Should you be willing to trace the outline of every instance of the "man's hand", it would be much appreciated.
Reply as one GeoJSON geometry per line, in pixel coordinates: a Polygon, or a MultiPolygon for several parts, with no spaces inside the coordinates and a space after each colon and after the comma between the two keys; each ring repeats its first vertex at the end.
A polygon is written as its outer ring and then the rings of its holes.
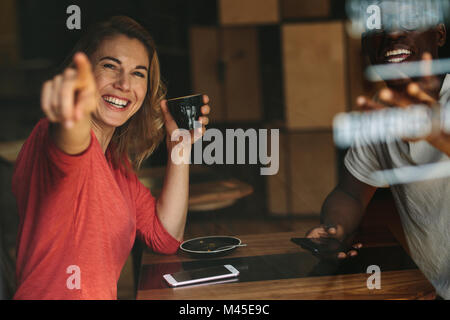
{"type": "MultiPolygon", "coordinates": [[[[373,100],[362,96],[358,97],[356,103],[358,108],[366,111],[379,110],[388,107],[394,107],[407,108],[413,105],[422,104],[431,107],[437,104],[441,83],[437,76],[431,74],[432,55],[428,53],[424,53],[422,61],[424,62],[423,75],[418,81],[409,83],[404,92],[400,92],[387,88],[381,89],[378,94],[379,103],[373,100]]],[[[423,138],[437,149],[450,156],[450,135],[442,131],[435,133],[423,138]]],[[[410,141],[418,141],[416,140],[407,140],[410,141]]]]}
{"type": "Polygon", "coordinates": [[[67,130],[71,128],[86,115],[92,113],[97,107],[98,100],[96,84],[88,57],[83,53],[76,53],[73,59],[76,69],[70,68],[65,69],[64,73],[57,75],[51,80],[46,81],[43,85],[41,99],[41,106],[44,113],[50,121],[63,124],[67,130]]]}
{"type": "MultiPolygon", "coordinates": [[[[326,226],[321,224],[320,226],[315,227],[310,230],[306,233],[306,238],[335,238],[340,241],[345,241],[345,233],[341,225],[336,225],[326,226]]],[[[337,258],[342,259],[355,256],[359,253],[356,251],[362,247],[362,243],[356,243],[351,246],[355,249],[350,250],[347,252],[337,252],[337,258]]]]}

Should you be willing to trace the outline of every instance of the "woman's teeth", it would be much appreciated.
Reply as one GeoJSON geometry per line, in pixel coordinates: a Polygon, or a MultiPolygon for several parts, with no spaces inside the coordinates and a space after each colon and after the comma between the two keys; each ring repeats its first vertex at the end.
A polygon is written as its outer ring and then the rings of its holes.
{"type": "Polygon", "coordinates": [[[128,103],[128,101],[127,100],[123,100],[118,98],[108,96],[104,96],[103,99],[107,102],[119,108],[125,108],[128,103]]]}

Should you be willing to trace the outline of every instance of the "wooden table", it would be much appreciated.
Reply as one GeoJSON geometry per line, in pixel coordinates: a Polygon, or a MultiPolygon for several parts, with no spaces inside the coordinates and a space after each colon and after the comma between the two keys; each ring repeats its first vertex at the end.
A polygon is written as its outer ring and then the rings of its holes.
{"type": "MultiPolygon", "coordinates": [[[[215,210],[227,207],[235,203],[236,201],[253,193],[253,187],[250,185],[237,179],[223,175],[203,165],[191,165],[190,170],[189,195],[188,205],[190,211],[204,211],[215,210]]],[[[151,190],[152,194],[157,197],[161,190],[163,183],[165,171],[165,167],[157,167],[153,168],[148,168],[141,170],[138,174],[140,181],[151,190]]]]}
{"type": "Polygon", "coordinates": [[[356,258],[347,259],[336,264],[320,262],[316,257],[290,241],[291,237],[302,237],[305,231],[238,236],[247,247],[238,248],[230,254],[221,258],[196,260],[180,252],[176,255],[164,256],[145,251],[142,258],[140,277],[137,295],[138,300],[217,300],[250,300],[339,299],[434,299],[436,295],[433,287],[388,230],[384,229],[367,232],[359,239],[365,244],[356,258]],[[169,288],[162,278],[162,274],[216,265],[229,264],[234,265],[241,273],[236,282],[191,286],[175,288],[169,288]],[[381,289],[368,289],[367,282],[369,275],[366,268],[370,265],[379,265],[381,270],[381,289]]]}

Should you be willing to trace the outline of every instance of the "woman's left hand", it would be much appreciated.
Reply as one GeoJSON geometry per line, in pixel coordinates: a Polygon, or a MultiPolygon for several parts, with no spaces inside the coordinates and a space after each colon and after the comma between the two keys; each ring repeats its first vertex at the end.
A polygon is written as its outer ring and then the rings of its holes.
{"type": "MultiPolygon", "coordinates": [[[[174,119],[170,113],[168,107],[167,100],[163,100],[161,103],[161,108],[163,113],[166,130],[167,136],[166,138],[167,146],[169,150],[179,143],[184,141],[179,141],[182,139],[177,139],[176,141],[172,141],[172,136],[175,131],[179,129],[174,119]]],[[[197,140],[202,137],[206,130],[206,126],[209,122],[209,118],[206,116],[210,113],[209,98],[207,95],[203,95],[203,100],[204,104],[201,108],[202,116],[200,116],[198,121],[203,125],[199,128],[190,130],[190,146],[197,140]]]]}

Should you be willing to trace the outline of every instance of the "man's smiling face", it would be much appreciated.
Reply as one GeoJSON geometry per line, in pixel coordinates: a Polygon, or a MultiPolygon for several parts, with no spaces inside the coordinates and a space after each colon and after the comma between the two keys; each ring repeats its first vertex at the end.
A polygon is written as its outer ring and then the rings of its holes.
{"type": "MultiPolygon", "coordinates": [[[[445,27],[443,24],[427,26],[420,25],[420,21],[427,18],[427,11],[422,15],[413,10],[401,7],[395,7],[392,11],[392,1],[381,2],[381,14],[384,25],[379,29],[367,32],[363,35],[363,48],[373,65],[386,64],[394,64],[398,63],[418,61],[422,60],[424,53],[430,53],[433,59],[437,59],[439,47],[445,45],[446,33],[445,27]],[[409,17],[401,10],[415,12],[413,16],[409,17]],[[405,26],[397,21],[406,21],[405,26]],[[383,6],[384,2],[391,6],[383,6]],[[417,28],[413,28],[416,23],[417,28]]],[[[408,80],[399,79],[385,82],[387,85],[393,87],[408,84],[408,80]]]]}
{"type": "Polygon", "coordinates": [[[365,47],[372,64],[377,64],[400,63],[405,62],[420,61],[425,52],[430,53],[434,58],[438,58],[438,49],[444,43],[440,40],[445,38],[445,28],[441,25],[435,28],[422,31],[414,31],[396,30],[388,32],[386,31],[375,32],[367,36],[365,42],[365,47]]]}

